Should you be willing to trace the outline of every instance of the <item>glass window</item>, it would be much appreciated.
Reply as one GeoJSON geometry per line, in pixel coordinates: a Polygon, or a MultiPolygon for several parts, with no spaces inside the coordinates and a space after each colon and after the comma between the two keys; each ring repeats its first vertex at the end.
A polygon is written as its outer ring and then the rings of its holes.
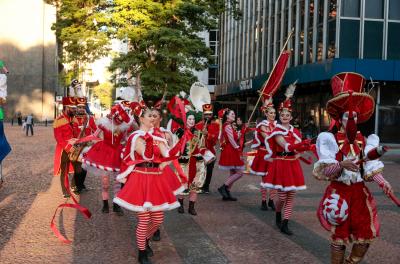
{"type": "Polygon", "coordinates": [[[341,5],[342,5],[341,10],[341,16],[350,17],[360,17],[360,0],[342,0],[341,5]]]}
{"type": "Polygon", "coordinates": [[[216,80],[217,76],[217,68],[209,68],[208,71],[209,75],[208,76],[208,85],[215,85],[217,84],[216,80]]]}
{"type": "Polygon", "coordinates": [[[329,11],[328,15],[329,19],[331,19],[336,18],[337,12],[336,13],[337,7],[337,1],[335,0],[330,0],[328,6],[329,4],[329,11]]]}
{"type": "Polygon", "coordinates": [[[341,19],[340,45],[340,57],[343,58],[357,58],[359,54],[359,40],[360,22],[357,20],[353,20],[341,19]]]}
{"type": "Polygon", "coordinates": [[[383,37],[383,22],[371,21],[365,21],[364,28],[364,58],[379,59],[383,58],[382,57],[383,37]]]}
{"type": "Polygon", "coordinates": [[[388,23],[388,34],[387,59],[398,60],[400,59],[400,48],[399,50],[400,44],[400,23],[395,23],[391,22],[393,23],[388,23]]]}
{"type": "Polygon", "coordinates": [[[333,58],[335,57],[336,49],[335,43],[336,37],[336,21],[334,20],[332,20],[328,22],[327,47],[327,57],[329,58],[333,58]]]}
{"type": "Polygon", "coordinates": [[[400,20],[400,1],[398,0],[390,0],[389,5],[389,19],[393,19],[400,20]]]}
{"type": "Polygon", "coordinates": [[[365,3],[365,15],[368,19],[369,18],[383,19],[383,12],[384,8],[383,7],[384,1],[382,0],[366,0],[365,3]]]}
{"type": "Polygon", "coordinates": [[[217,41],[217,31],[215,30],[211,30],[209,33],[209,41],[217,41]]]}

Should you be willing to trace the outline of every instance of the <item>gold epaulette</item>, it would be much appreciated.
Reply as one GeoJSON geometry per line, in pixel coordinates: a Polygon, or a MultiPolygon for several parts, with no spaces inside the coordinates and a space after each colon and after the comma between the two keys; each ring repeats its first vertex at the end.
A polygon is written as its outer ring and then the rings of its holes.
{"type": "Polygon", "coordinates": [[[57,118],[53,123],[53,128],[56,128],[69,124],[69,122],[65,117],[61,116],[57,118]]]}

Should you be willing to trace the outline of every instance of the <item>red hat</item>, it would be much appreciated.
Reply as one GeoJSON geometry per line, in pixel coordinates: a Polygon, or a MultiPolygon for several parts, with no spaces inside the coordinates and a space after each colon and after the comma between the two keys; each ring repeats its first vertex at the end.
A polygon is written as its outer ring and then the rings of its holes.
{"type": "Polygon", "coordinates": [[[115,104],[111,109],[109,116],[110,119],[114,119],[116,117],[120,117],[121,120],[126,123],[129,123],[130,119],[128,114],[125,111],[121,105],[122,104],[115,104]]]}
{"type": "Polygon", "coordinates": [[[127,100],[124,100],[119,103],[123,106],[122,107],[126,109],[126,108],[130,108],[130,106],[131,102],[127,100]]]}
{"type": "Polygon", "coordinates": [[[76,107],[76,98],[74,97],[63,97],[62,102],[63,106],[76,107]]]}
{"type": "Polygon", "coordinates": [[[327,102],[327,111],[332,118],[336,120],[339,120],[344,112],[349,111],[349,109],[353,109],[353,111],[357,112],[357,123],[362,123],[367,121],[372,115],[374,111],[375,105],[373,97],[364,92],[364,86],[366,82],[365,78],[361,75],[357,73],[347,72],[343,72],[345,73],[340,73],[332,77],[331,81],[331,85],[334,97],[327,102]]]}
{"type": "Polygon", "coordinates": [[[230,110],[227,108],[225,108],[218,111],[218,116],[219,118],[223,118],[223,117],[226,112],[226,111],[230,110]]]}
{"type": "Polygon", "coordinates": [[[279,106],[278,112],[287,111],[292,112],[292,100],[291,100],[294,94],[296,87],[296,82],[294,83],[289,85],[286,90],[285,95],[286,98],[279,106]]]}
{"type": "Polygon", "coordinates": [[[274,110],[274,103],[273,105],[271,96],[266,96],[265,98],[264,96],[264,101],[262,107],[261,105],[260,109],[262,112],[267,111],[269,110],[267,109],[273,108],[274,110]]]}
{"type": "Polygon", "coordinates": [[[138,117],[140,117],[143,113],[144,108],[143,108],[139,102],[131,102],[130,106],[130,110],[131,109],[133,114],[138,117]]]}
{"type": "Polygon", "coordinates": [[[77,98],[76,99],[76,105],[79,106],[86,106],[87,100],[85,97],[79,97],[77,98]]]}
{"type": "Polygon", "coordinates": [[[213,112],[213,105],[211,104],[204,104],[202,105],[203,113],[206,114],[212,114],[213,112]]]}

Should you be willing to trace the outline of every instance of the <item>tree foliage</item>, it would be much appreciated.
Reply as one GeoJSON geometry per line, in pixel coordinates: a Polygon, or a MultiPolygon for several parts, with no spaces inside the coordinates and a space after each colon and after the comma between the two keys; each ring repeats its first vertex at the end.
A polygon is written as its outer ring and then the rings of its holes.
{"type": "Polygon", "coordinates": [[[106,108],[110,108],[112,104],[113,100],[113,94],[115,90],[113,85],[109,82],[106,82],[94,87],[93,91],[93,95],[100,100],[100,103],[102,107],[106,108]]]}
{"type": "Polygon", "coordinates": [[[108,50],[109,39],[113,38],[128,41],[129,51],[125,54],[120,54],[115,57],[110,68],[116,74],[126,73],[130,76],[141,75],[141,84],[144,95],[160,95],[166,89],[170,95],[182,90],[188,90],[190,86],[196,79],[191,70],[199,71],[207,68],[208,64],[212,63],[211,51],[196,33],[217,28],[219,15],[225,11],[232,12],[236,18],[240,17],[240,12],[237,8],[237,0],[94,0],[46,0],[59,3],[58,19],[54,27],[59,38],[63,41],[66,54],[64,61],[76,63],[89,62],[105,54],[108,50]]]}

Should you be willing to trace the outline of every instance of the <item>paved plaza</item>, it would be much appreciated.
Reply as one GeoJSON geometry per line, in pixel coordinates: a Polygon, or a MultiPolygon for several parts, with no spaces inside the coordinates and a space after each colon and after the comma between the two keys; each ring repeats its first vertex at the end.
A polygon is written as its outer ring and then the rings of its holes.
{"type": "MultiPolygon", "coordinates": [[[[56,238],[49,227],[51,218],[56,207],[63,201],[58,177],[52,177],[54,145],[53,132],[51,127],[35,127],[35,136],[26,138],[21,128],[5,124],[5,132],[13,150],[3,163],[3,172],[5,176],[5,183],[0,193],[0,263],[136,263],[135,214],[125,210],[125,216],[119,217],[115,214],[101,214],[101,180],[88,175],[86,185],[90,190],[79,197],[80,203],[88,208],[92,213],[92,217],[89,221],[77,214],[76,210],[64,209],[56,220],[61,232],[74,242],[70,245],[65,245],[56,238]]],[[[228,174],[215,168],[211,194],[200,196],[197,205],[198,216],[181,215],[174,211],[168,212],[161,231],[162,241],[151,243],[156,255],[152,259],[153,263],[184,263],[197,264],[208,263],[212,264],[225,263],[250,264],[265,263],[329,263],[329,234],[319,224],[315,212],[326,183],[315,180],[311,174],[311,166],[303,165],[308,189],[298,193],[295,200],[295,208],[290,226],[295,235],[289,237],[281,234],[274,224],[275,214],[271,211],[260,211],[259,177],[247,175],[237,182],[233,189],[233,194],[238,197],[238,202],[223,202],[216,190],[228,174]]],[[[400,255],[400,208],[395,207],[383,194],[374,182],[369,185],[378,203],[379,216],[382,224],[381,237],[373,243],[363,263],[399,263],[400,255]]],[[[400,196],[400,156],[390,153],[384,158],[386,165],[384,174],[400,196]]]]}

